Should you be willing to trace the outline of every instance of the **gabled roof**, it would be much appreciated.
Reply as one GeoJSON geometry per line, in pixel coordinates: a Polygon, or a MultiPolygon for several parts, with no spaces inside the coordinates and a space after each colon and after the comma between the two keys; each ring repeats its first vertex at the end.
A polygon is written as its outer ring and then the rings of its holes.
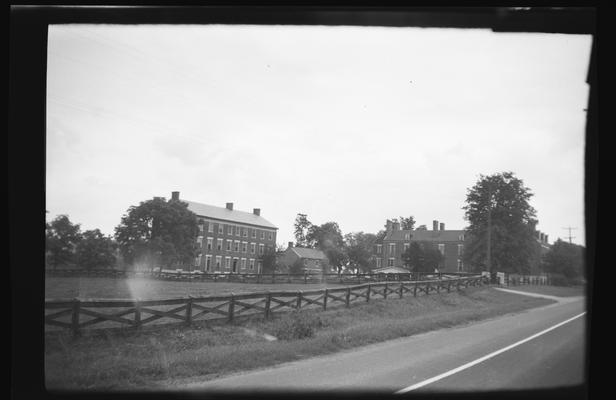
{"type": "Polygon", "coordinates": [[[291,247],[287,249],[293,252],[300,258],[317,259],[328,259],[324,252],[318,249],[307,248],[299,247],[291,247]]]}
{"type": "Polygon", "coordinates": [[[399,231],[394,231],[387,235],[384,240],[405,241],[405,234],[410,233],[411,235],[411,241],[428,241],[451,242],[456,242],[461,240],[458,238],[466,232],[463,230],[412,230],[414,231],[406,230],[397,230],[399,231]]]}
{"type": "Polygon", "coordinates": [[[274,229],[278,229],[276,226],[262,217],[252,213],[236,210],[230,210],[225,207],[219,207],[181,199],[181,201],[188,204],[188,209],[190,210],[199,216],[209,218],[252,225],[274,229]]]}
{"type": "Polygon", "coordinates": [[[408,273],[411,272],[407,269],[400,267],[395,267],[387,266],[385,267],[378,268],[371,271],[374,273],[408,273]]]}

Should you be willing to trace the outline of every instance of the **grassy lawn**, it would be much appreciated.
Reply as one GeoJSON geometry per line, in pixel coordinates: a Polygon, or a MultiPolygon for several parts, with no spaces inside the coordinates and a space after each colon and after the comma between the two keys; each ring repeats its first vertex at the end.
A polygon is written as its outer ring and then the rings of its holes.
{"type": "Polygon", "coordinates": [[[109,332],[73,339],[65,334],[47,335],[45,339],[45,376],[47,389],[85,389],[110,390],[163,388],[175,383],[210,379],[234,372],[270,366],[280,363],[334,352],[373,343],[467,323],[552,303],[551,300],[522,296],[495,290],[488,287],[476,287],[456,292],[352,304],[350,308],[341,308],[324,311],[310,310],[278,315],[268,321],[258,317],[233,324],[219,324],[199,325],[188,328],[172,328],[148,332],[109,332]],[[275,335],[279,340],[267,340],[263,334],[275,335]]]}
{"type": "Polygon", "coordinates": [[[344,286],[343,284],[337,283],[306,284],[296,283],[289,284],[283,283],[263,283],[203,282],[167,281],[143,278],[133,278],[121,279],[89,277],[84,278],[72,277],[45,277],[45,298],[51,299],[58,298],[97,298],[102,299],[106,298],[141,299],[166,299],[189,296],[239,293],[288,290],[306,290],[344,286]]]}
{"type": "Polygon", "coordinates": [[[520,286],[503,286],[503,288],[508,289],[527,292],[532,293],[541,294],[560,297],[566,297],[581,296],[585,295],[585,286],[558,287],[560,286],[546,286],[524,285],[520,286]]]}

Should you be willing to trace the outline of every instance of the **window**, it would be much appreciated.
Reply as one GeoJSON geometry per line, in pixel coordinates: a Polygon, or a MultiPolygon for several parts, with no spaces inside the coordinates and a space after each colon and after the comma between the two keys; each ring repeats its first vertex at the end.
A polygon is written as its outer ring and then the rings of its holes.
{"type": "Polygon", "coordinates": [[[376,246],[376,250],[377,254],[381,254],[382,252],[382,244],[377,244],[376,246]]]}
{"type": "Polygon", "coordinates": [[[242,258],[241,261],[241,270],[244,271],[246,270],[246,258],[242,258]]]}
{"type": "Polygon", "coordinates": [[[274,233],[270,232],[268,234],[268,240],[272,240],[273,238],[273,234],[274,233]]]}
{"type": "Polygon", "coordinates": [[[243,237],[247,237],[248,235],[248,230],[249,229],[245,228],[243,230],[243,237]]]}
{"type": "Polygon", "coordinates": [[[395,243],[390,243],[389,246],[389,252],[390,254],[394,254],[395,252],[395,243]]]}
{"type": "Polygon", "coordinates": [[[212,250],[213,243],[213,239],[212,237],[208,237],[207,240],[207,250],[210,251],[212,250]]]}
{"type": "Polygon", "coordinates": [[[228,225],[227,233],[228,235],[232,235],[233,233],[233,227],[232,225],[228,225]]]}
{"type": "Polygon", "coordinates": [[[304,266],[308,266],[308,259],[303,259],[303,264],[304,266]]]}
{"type": "Polygon", "coordinates": [[[239,252],[240,250],[240,241],[235,241],[234,244],[235,244],[234,249],[235,252],[239,252]]]}
{"type": "Polygon", "coordinates": [[[254,267],[255,259],[249,259],[249,270],[254,270],[254,267]]]}
{"type": "Polygon", "coordinates": [[[207,272],[210,272],[211,270],[211,260],[212,256],[210,255],[206,255],[206,268],[205,268],[207,272]]]}
{"type": "Polygon", "coordinates": [[[457,245],[458,251],[458,256],[461,256],[463,252],[463,247],[465,247],[461,244],[459,244],[457,245]]]}
{"type": "Polygon", "coordinates": [[[457,262],[457,266],[458,272],[462,271],[463,269],[463,264],[462,260],[458,259],[457,262]]]}
{"type": "Polygon", "coordinates": [[[410,233],[405,233],[405,240],[410,240],[410,233]]]}
{"type": "Polygon", "coordinates": [[[214,226],[213,222],[208,222],[208,231],[209,233],[213,233],[214,231],[214,226]]]}
{"type": "Polygon", "coordinates": [[[251,229],[252,234],[252,238],[256,238],[256,229],[251,229]]]}
{"type": "Polygon", "coordinates": [[[261,273],[262,269],[262,263],[263,262],[259,261],[257,263],[257,273],[261,273]]]}
{"type": "Polygon", "coordinates": [[[460,235],[459,235],[458,239],[460,240],[458,241],[464,241],[464,234],[460,235]]]}
{"type": "Polygon", "coordinates": [[[444,255],[445,253],[445,245],[443,244],[438,244],[438,249],[441,253],[442,254],[444,255]]]}
{"type": "Polygon", "coordinates": [[[200,248],[201,250],[203,243],[203,236],[198,236],[197,240],[198,248],[200,248]]]}
{"type": "Polygon", "coordinates": [[[241,228],[238,226],[235,227],[235,232],[236,236],[240,236],[241,234],[241,228]]]}
{"type": "Polygon", "coordinates": [[[407,251],[409,249],[410,245],[409,243],[404,243],[404,251],[407,251]]]}
{"type": "Polygon", "coordinates": [[[224,232],[224,228],[223,224],[219,223],[218,226],[218,232],[219,234],[223,234],[224,232]]]}
{"type": "Polygon", "coordinates": [[[377,268],[381,268],[382,264],[382,262],[381,258],[377,258],[376,261],[376,266],[377,268]]]}
{"type": "Polygon", "coordinates": [[[199,233],[203,233],[204,230],[203,221],[200,220],[198,225],[199,233]]]}
{"type": "Polygon", "coordinates": [[[220,256],[216,256],[216,271],[220,271],[221,269],[221,265],[222,257],[220,256]]]}
{"type": "Polygon", "coordinates": [[[242,252],[245,253],[247,252],[247,247],[248,243],[246,242],[242,242],[242,252]]]}
{"type": "Polygon", "coordinates": [[[388,261],[388,265],[389,267],[393,267],[394,265],[395,258],[389,258],[388,261]]]}
{"type": "Polygon", "coordinates": [[[256,248],[256,243],[252,243],[250,244],[251,252],[250,250],[251,254],[255,254],[256,248]]]}
{"type": "Polygon", "coordinates": [[[217,250],[221,251],[222,249],[223,243],[223,239],[217,239],[217,250]]]}
{"type": "Polygon", "coordinates": [[[265,233],[264,231],[260,231],[260,239],[264,239],[265,237],[265,233]]]}
{"type": "Polygon", "coordinates": [[[202,256],[201,254],[197,254],[199,255],[195,258],[195,262],[194,266],[200,266],[201,262],[202,256]]]}
{"type": "Polygon", "coordinates": [[[225,257],[225,271],[230,271],[231,263],[231,257],[225,257]]]}
{"type": "Polygon", "coordinates": [[[227,240],[227,245],[226,249],[227,251],[231,251],[232,245],[232,240],[227,240]]]}
{"type": "Polygon", "coordinates": [[[259,255],[263,255],[264,253],[264,244],[259,244],[259,255]]]}

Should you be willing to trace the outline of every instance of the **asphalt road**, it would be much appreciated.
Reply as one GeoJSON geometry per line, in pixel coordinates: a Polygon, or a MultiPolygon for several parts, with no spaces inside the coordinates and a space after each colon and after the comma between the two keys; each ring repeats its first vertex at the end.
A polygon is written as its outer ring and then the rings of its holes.
{"type": "Polygon", "coordinates": [[[548,388],[584,383],[585,328],[585,300],[581,297],[559,298],[558,303],[461,327],[440,330],[368,346],[350,351],[283,364],[273,368],[232,375],[219,379],[187,385],[179,389],[203,391],[280,391],[291,392],[350,391],[404,393],[412,391],[471,391],[548,388]]]}

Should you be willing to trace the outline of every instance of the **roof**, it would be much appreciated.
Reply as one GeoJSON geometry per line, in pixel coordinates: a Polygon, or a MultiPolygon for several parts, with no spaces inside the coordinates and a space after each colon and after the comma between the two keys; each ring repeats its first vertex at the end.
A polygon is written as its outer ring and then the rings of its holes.
{"type": "Polygon", "coordinates": [[[219,207],[181,199],[181,201],[188,204],[188,209],[190,210],[199,216],[209,218],[258,226],[275,229],[279,229],[276,226],[262,217],[252,213],[236,210],[230,210],[225,207],[219,207]]]}
{"type": "Polygon", "coordinates": [[[327,259],[327,257],[324,252],[318,249],[307,248],[299,247],[291,247],[287,249],[292,251],[301,258],[316,259],[327,259]]]}
{"type": "Polygon", "coordinates": [[[412,230],[414,231],[406,230],[391,231],[391,234],[387,235],[384,240],[396,240],[405,241],[405,233],[411,233],[411,241],[428,241],[451,242],[457,242],[461,240],[458,238],[466,232],[463,230],[412,230]]]}
{"type": "Polygon", "coordinates": [[[372,270],[373,273],[407,273],[411,272],[407,269],[400,267],[392,267],[386,266],[388,267],[383,267],[375,269],[372,270]]]}

